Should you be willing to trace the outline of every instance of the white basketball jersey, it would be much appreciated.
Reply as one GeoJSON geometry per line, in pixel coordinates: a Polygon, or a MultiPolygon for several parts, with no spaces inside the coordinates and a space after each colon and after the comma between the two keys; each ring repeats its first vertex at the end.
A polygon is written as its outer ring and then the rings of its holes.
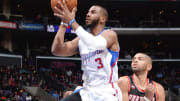
{"type": "Polygon", "coordinates": [[[81,57],[82,66],[81,68],[83,72],[82,80],[84,81],[82,89],[81,88],[80,93],[82,101],[122,101],[122,94],[120,89],[117,84],[118,76],[118,71],[117,62],[119,54],[119,52],[115,52],[110,50],[110,49],[105,48],[100,50],[92,47],[87,46],[80,38],[79,43],[79,49],[81,57]]]}
{"type": "Polygon", "coordinates": [[[103,84],[113,83],[114,82],[118,80],[118,71],[117,62],[119,54],[119,52],[110,51],[112,50],[106,48],[102,50],[100,50],[89,47],[80,39],[79,42],[79,49],[81,57],[82,66],[81,68],[83,72],[83,78],[82,76],[83,82],[84,80],[83,86],[99,86],[103,84]]]}

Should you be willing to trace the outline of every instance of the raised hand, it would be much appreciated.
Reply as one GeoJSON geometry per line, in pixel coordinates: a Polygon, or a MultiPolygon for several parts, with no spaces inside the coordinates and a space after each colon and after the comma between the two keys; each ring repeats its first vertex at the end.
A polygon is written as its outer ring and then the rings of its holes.
{"type": "Polygon", "coordinates": [[[152,100],[156,90],[155,86],[151,83],[146,87],[145,92],[145,96],[150,100],[152,100]]]}
{"type": "Polygon", "coordinates": [[[69,10],[65,1],[65,0],[62,1],[64,2],[58,2],[56,6],[54,8],[55,12],[54,15],[60,18],[63,22],[68,24],[71,20],[75,18],[75,15],[77,10],[76,6],[75,8],[73,8],[72,12],[70,11],[69,10]]]}

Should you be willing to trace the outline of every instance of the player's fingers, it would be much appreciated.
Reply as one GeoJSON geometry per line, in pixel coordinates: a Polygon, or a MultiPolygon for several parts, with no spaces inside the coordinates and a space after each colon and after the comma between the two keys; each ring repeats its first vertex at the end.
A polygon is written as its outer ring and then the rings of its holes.
{"type": "Polygon", "coordinates": [[[63,13],[61,9],[60,9],[55,6],[54,8],[55,12],[62,14],[63,13]]]}
{"type": "Polygon", "coordinates": [[[148,86],[149,88],[153,88],[154,86],[150,83],[148,86]]]}
{"type": "Polygon", "coordinates": [[[77,11],[77,7],[75,7],[72,9],[72,13],[75,14],[77,11]]]}
{"type": "Polygon", "coordinates": [[[154,85],[153,84],[149,84],[149,89],[153,92],[155,92],[156,89],[154,85]]]}
{"type": "Polygon", "coordinates": [[[150,82],[149,86],[153,86],[152,82],[151,84],[150,82]]]}
{"type": "Polygon", "coordinates": [[[156,91],[156,87],[154,85],[153,87],[153,91],[155,92],[156,91]]]}
{"type": "Polygon", "coordinates": [[[63,2],[58,1],[58,5],[63,11],[64,9],[64,4],[61,3],[63,2]]]}
{"type": "Polygon", "coordinates": [[[54,16],[58,17],[62,19],[64,17],[60,14],[56,13],[54,13],[54,16]]]}
{"type": "Polygon", "coordinates": [[[66,10],[68,10],[68,8],[65,0],[63,0],[64,8],[66,10]]]}
{"type": "Polygon", "coordinates": [[[60,4],[61,2],[59,0],[55,6],[60,9],[62,10],[62,8],[60,4]]]}

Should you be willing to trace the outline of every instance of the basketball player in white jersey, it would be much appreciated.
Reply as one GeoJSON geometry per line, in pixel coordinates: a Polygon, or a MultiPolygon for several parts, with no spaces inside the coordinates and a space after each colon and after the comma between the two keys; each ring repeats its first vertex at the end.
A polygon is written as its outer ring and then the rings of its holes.
{"type": "Polygon", "coordinates": [[[67,4],[63,5],[60,2],[55,8],[57,12],[53,14],[58,17],[62,20],[63,23],[61,23],[60,28],[55,37],[54,41],[52,45],[52,53],[57,56],[71,56],[77,53],[79,49],[81,58],[83,75],[82,80],[83,78],[83,86],[79,91],[79,92],[74,93],[61,101],[121,101],[121,92],[117,84],[118,77],[118,73],[117,62],[119,54],[120,49],[116,32],[115,32],[111,30],[105,30],[104,27],[108,18],[108,14],[106,9],[98,5],[95,5],[91,6],[86,16],[86,26],[88,27],[88,31],[84,30],[75,20],[76,8],[73,9],[72,12],[69,11],[66,5],[67,4]],[[72,27],[78,37],[72,40],[73,41],[64,42],[64,36],[67,24],[72,27]]]}
{"type": "Polygon", "coordinates": [[[133,74],[129,76],[124,76],[119,78],[121,79],[118,80],[118,84],[121,89],[123,97],[123,101],[165,101],[165,93],[164,89],[162,85],[154,81],[147,78],[148,73],[152,68],[152,61],[151,57],[144,53],[138,53],[133,57],[131,65],[133,73],[133,74]]]}

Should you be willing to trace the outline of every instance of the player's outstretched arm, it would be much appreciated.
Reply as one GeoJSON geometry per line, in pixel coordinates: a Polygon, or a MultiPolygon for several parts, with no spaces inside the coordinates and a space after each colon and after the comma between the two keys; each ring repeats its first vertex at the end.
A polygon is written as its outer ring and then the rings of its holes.
{"type": "Polygon", "coordinates": [[[77,52],[78,46],[78,42],[79,38],[78,37],[74,39],[71,41],[64,42],[64,35],[66,30],[66,26],[62,25],[60,25],[60,27],[54,39],[51,49],[52,54],[56,56],[71,56],[77,53],[78,51],[77,52]]]}
{"type": "MultiPolygon", "coordinates": [[[[78,42],[79,38],[78,37],[74,39],[71,41],[64,42],[64,36],[66,29],[67,25],[66,27],[64,24],[61,24],[59,29],[54,39],[51,50],[52,54],[58,56],[71,56],[77,53],[78,46],[78,42]]],[[[63,18],[58,15],[60,15],[64,12],[61,12],[61,9],[63,8],[58,8],[58,5],[56,5],[54,9],[57,12],[53,14],[61,19],[61,22],[62,20],[65,24],[66,22],[64,22],[64,18],[63,18]]],[[[66,8],[66,13],[67,11],[70,15],[70,13],[67,8],[67,5],[66,8]]],[[[59,2],[58,4],[61,5],[63,5],[59,2]]],[[[75,10],[73,14],[74,14],[75,17],[75,10]]],[[[74,16],[69,15],[72,17],[74,16]]],[[[64,0],[62,1],[65,2],[64,0]]]]}
{"type": "Polygon", "coordinates": [[[91,34],[82,28],[75,20],[76,8],[73,9],[72,12],[69,11],[65,2],[63,3],[65,4],[63,4],[59,2],[57,5],[58,5],[58,6],[54,8],[57,12],[53,14],[56,16],[60,18],[63,22],[67,23],[72,27],[76,34],[87,46],[98,49],[102,49],[106,48],[106,43],[107,43],[105,39],[101,36],[96,37],[91,34]]]}
{"type": "Polygon", "coordinates": [[[57,10],[57,13],[55,13],[55,16],[59,17],[64,22],[69,24],[73,29],[79,38],[88,46],[96,49],[100,49],[109,48],[114,50],[117,51],[119,50],[118,44],[117,37],[116,33],[113,31],[104,31],[101,35],[97,36],[93,36],[93,35],[82,28],[75,20],[75,15],[77,10],[75,7],[72,11],[72,12],[69,11],[65,2],[63,3],[65,4],[58,3],[58,7],[60,7],[59,10],[56,6],[56,8],[53,8],[57,10]],[[112,48],[113,46],[113,45],[117,47],[117,49],[112,48]]]}

